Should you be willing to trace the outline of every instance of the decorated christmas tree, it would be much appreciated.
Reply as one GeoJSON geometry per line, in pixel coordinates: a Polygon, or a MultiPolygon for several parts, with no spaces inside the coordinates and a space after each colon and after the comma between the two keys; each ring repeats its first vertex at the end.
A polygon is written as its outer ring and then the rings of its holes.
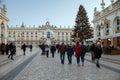
{"type": "Polygon", "coordinates": [[[85,8],[84,9],[83,5],[80,5],[79,10],[76,17],[75,24],[72,37],[75,39],[75,38],[79,38],[81,42],[84,40],[92,37],[92,31],[94,30],[91,29],[89,21],[87,15],[85,8]]]}

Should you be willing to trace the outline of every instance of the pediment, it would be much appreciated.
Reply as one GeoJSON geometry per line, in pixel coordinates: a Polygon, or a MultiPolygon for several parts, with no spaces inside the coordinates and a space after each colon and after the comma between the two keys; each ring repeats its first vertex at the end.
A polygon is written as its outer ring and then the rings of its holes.
{"type": "Polygon", "coordinates": [[[45,25],[43,25],[40,27],[38,28],[43,29],[56,29],[56,26],[50,25],[51,24],[47,21],[45,25]]]}

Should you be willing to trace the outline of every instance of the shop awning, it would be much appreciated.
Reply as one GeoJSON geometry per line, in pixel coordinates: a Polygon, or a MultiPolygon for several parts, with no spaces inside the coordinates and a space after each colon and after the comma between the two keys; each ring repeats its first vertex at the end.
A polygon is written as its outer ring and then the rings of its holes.
{"type": "Polygon", "coordinates": [[[98,40],[98,37],[93,38],[87,39],[85,40],[87,41],[91,41],[98,40]]]}
{"type": "Polygon", "coordinates": [[[113,35],[108,35],[106,36],[101,36],[101,39],[113,38],[113,35]]]}
{"type": "Polygon", "coordinates": [[[120,35],[120,33],[115,33],[117,34],[112,34],[104,36],[101,36],[101,39],[105,39],[110,38],[119,37],[120,35]]]}
{"type": "Polygon", "coordinates": [[[120,37],[120,33],[117,33],[112,36],[114,37],[120,37]]]}
{"type": "MultiPolygon", "coordinates": [[[[117,34],[112,34],[104,36],[101,36],[100,39],[102,39],[112,38],[116,37],[120,37],[120,33],[115,33],[117,34]]],[[[91,41],[98,40],[100,38],[96,37],[93,37],[95,38],[86,39],[86,41],[91,41]]]]}

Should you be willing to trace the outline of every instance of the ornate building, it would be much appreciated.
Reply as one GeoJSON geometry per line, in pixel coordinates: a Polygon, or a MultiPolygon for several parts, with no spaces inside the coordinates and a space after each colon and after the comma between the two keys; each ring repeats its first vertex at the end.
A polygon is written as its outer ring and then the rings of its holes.
{"type": "Polygon", "coordinates": [[[3,6],[0,10],[0,43],[6,43],[7,41],[7,29],[8,25],[7,25],[9,20],[6,16],[8,15],[6,15],[7,11],[6,6],[4,4],[3,6]]]}
{"type": "Polygon", "coordinates": [[[103,46],[109,46],[120,47],[120,0],[114,1],[115,0],[111,0],[111,4],[107,7],[105,9],[104,5],[105,6],[104,0],[102,0],[101,7],[102,7],[102,11],[98,11],[96,7],[94,10],[94,18],[92,22],[93,22],[94,26],[94,38],[89,39],[86,41],[100,41],[103,46]]]}
{"type": "Polygon", "coordinates": [[[17,27],[8,27],[7,34],[8,32],[7,36],[8,34],[8,42],[11,42],[11,40],[15,42],[17,46],[20,46],[24,43],[28,44],[26,45],[31,45],[31,44],[35,46],[40,45],[38,44],[44,43],[49,44],[49,45],[53,43],[62,43],[60,42],[70,43],[71,41],[71,37],[72,29],[74,29],[69,27],[67,28],[63,27],[65,28],[59,27],[61,28],[55,27],[57,26],[50,25],[49,21],[48,21],[45,23],[46,24],[38,27],[33,26],[33,27],[28,26],[30,27],[25,26],[23,22],[22,25],[19,27],[15,26],[17,27]]]}

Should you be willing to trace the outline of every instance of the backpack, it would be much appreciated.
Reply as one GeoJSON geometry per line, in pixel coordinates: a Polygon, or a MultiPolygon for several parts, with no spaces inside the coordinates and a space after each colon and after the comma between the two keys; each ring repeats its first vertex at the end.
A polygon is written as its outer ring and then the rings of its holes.
{"type": "Polygon", "coordinates": [[[87,50],[85,45],[81,45],[82,51],[82,53],[86,53],[86,49],[87,50]]]}

